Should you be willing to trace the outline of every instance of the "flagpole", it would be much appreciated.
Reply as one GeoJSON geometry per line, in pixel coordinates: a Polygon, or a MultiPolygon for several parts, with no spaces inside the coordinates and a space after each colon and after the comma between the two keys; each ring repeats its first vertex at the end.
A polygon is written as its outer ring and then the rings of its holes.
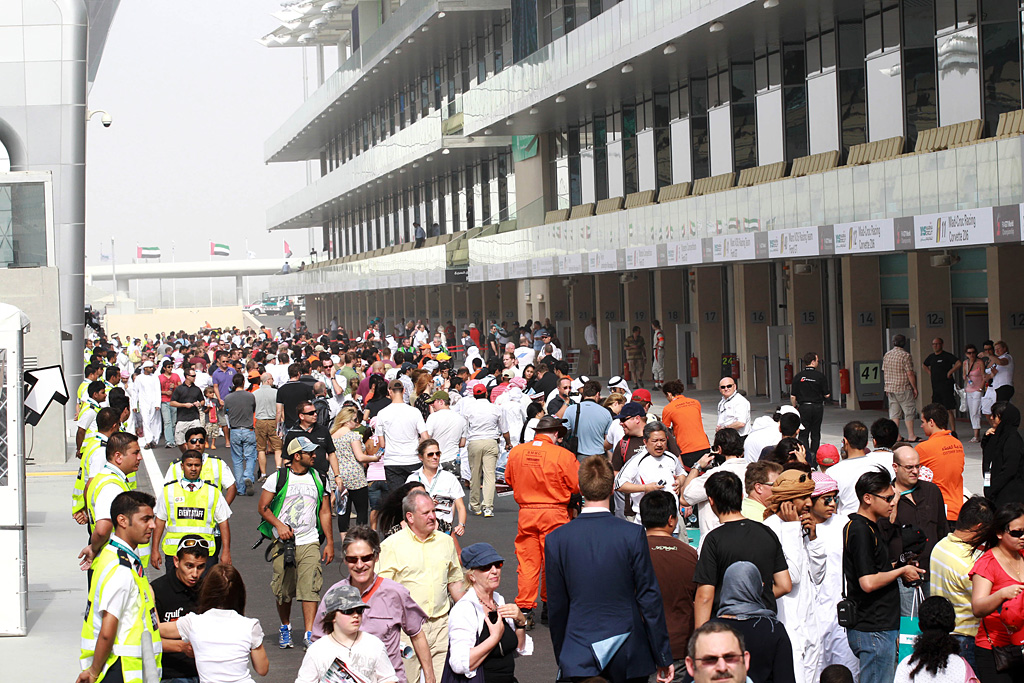
{"type": "MultiPolygon", "coordinates": [[[[213,277],[211,276],[209,280],[210,286],[210,308],[212,309],[214,304],[213,303],[213,277]]],[[[212,266],[213,244],[211,241],[210,250],[209,261],[212,266]]]]}
{"type": "MultiPolygon", "coordinates": [[[[176,299],[175,280],[176,279],[172,278],[172,308],[176,308],[176,299]]],[[[172,264],[175,263],[175,241],[172,240],[172,264]]]]}
{"type": "Polygon", "coordinates": [[[114,238],[111,236],[111,260],[113,289],[113,303],[116,310],[117,307],[117,290],[116,267],[116,260],[114,248],[114,238]]]}
{"type": "MultiPolygon", "coordinates": [[[[243,277],[245,284],[245,293],[246,303],[247,305],[252,302],[249,297],[249,281],[248,277],[243,277]]],[[[250,260],[250,254],[248,244],[248,239],[245,240],[246,256],[246,260],[250,260]]]]}

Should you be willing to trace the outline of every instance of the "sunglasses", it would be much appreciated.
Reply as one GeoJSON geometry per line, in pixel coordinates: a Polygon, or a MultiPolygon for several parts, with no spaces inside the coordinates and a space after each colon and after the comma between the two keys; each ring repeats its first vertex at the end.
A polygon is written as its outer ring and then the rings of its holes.
{"type": "Polygon", "coordinates": [[[345,556],[345,562],[348,564],[355,564],[360,561],[365,563],[369,563],[373,561],[376,555],[372,553],[371,554],[360,556],[345,556]]]}
{"type": "Polygon", "coordinates": [[[424,457],[430,457],[435,456],[440,457],[441,453],[438,451],[430,451],[423,453],[424,457]]]}
{"type": "Polygon", "coordinates": [[[714,656],[708,656],[697,658],[696,661],[701,667],[710,668],[716,666],[720,659],[725,661],[727,665],[734,666],[740,663],[743,658],[742,654],[731,653],[726,655],[714,656]]]}
{"type": "Polygon", "coordinates": [[[193,438],[188,440],[188,444],[196,444],[205,443],[205,439],[201,438],[193,438]]]}
{"type": "Polygon", "coordinates": [[[896,496],[894,494],[887,496],[883,496],[876,494],[870,494],[875,497],[883,500],[887,503],[891,503],[896,496]]]}
{"type": "Polygon", "coordinates": [[[1010,530],[1008,529],[1006,533],[1015,538],[1019,538],[1024,537],[1024,529],[1016,529],[1010,530]]]}
{"type": "Polygon", "coordinates": [[[308,416],[314,416],[316,415],[316,411],[306,411],[301,413],[301,415],[308,416]]]}
{"type": "Polygon", "coordinates": [[[731,388],[735,386],[734,384],[731,384],[727,385],[720,385],[720,390],[722,389],[726,389],[731,388]]]}
{"type": "Polygon", "coordinates": [[[826,505],[830,505],[834,503],[837,499],[837,495],[823,495],[818,499],[826,505]]]}
{"type": "Polygon", "coordinates": [[[346,616],[360,615],[368,608],[364,607],[357,607],[349,609],[343,610],[339,610],[340,613],[346,616]]]}
{"type": "Polygon", "coordinates": [[[186,538],[181,540],[178,545],[179,552],[182,549],[197,547],[201,547],[209,550],[211,546],[211,542],[205,539],[186,538]]]}
{"type": "Polygon", "coordinates": [[[485,572],[489,571],[493,568],[501,569],[503,566],[503,561],[497,561],[499,562],[494,562],[481,566],[472,568],[478,571],[485,572]]]}

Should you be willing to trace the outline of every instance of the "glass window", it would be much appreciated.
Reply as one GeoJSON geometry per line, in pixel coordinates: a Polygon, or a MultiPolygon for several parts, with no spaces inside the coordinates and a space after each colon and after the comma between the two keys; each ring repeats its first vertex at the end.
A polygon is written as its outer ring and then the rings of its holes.
{"type": "MultiPolygon", "coordinates": [[[[940,109],[938,119],[935,125],[944,125],[982,118],[981,99],[981,77],[979,60],[978,27],[974,26],[954,33],[941,36],[937,39],[938,69],[938,100],[940,109]]],[[[908,110],[912,101],[908,92],[908,110]]]]}
{"type": "Polygon", "coordinates": [[[691,79],[689,86],[691,103],[690,109],[691,155],[693,170],[693,179],[698,179],[710,176],[710,151],[709,132],[707,120],[707,80],[702,78],[691,79]]]}
{"type": "Polygon", "coordinates": [[[44,187],[43,183],[14,183],[0,185],[0,267],[39,266],[47,266],[45,199],[44,187]]]}
{"type": "Polygon", "coordinates": [[[893,7],[883,11],[882,15],[883,35],[883,40],[884,48],[888,50],[899,47],[900,43],[900,24],[899,7],[893,7]]]}
{"type": "Polygon", "coordinates": [[[736,171],[758,166],[757,146],[756,105],[752,100],[750,102],[735,103],[731,104],[733,127],[734,162],[736,171]]]}
{"type": "Polygon", "coordinates": [[[512,16],[513,60],[517,64],[538,49],[538,21],[537,0],[512,0],[511,4],[512,16]]]}
{"type": "Polygon", "coordinates": [[[806,44],[807,74],[814,74],[820,72],[821,68],[820,53],[820,40],[817,36],[807,39],[806,44]]]}
{"type": "Polygon", "coordinates": [[[867,142],[867,123],[865,89],[865,76],[863,67],[851,69],[839,69],[838,74],[838,83],[840,114],[840,127],[841,143],[844,153],[848,152],[851,146],[867,142]]]}
{"type": "Polygon", "coordinates": [[[882,25],[881,14],[877,13],[865,17],[865,51],[868,56],[874,55],[881,52],[883,47],[882,36],[882,25]]]}
{"type": "Polygon", "coordinates": [[[834,31],[827,31],[822,33],[821,38],[821,69],[826,70],[836,67],[836,37],[834,31]]]}
{"type": "MultiPolygon", "coordinates": [[[[994,135],[997,129],[999,115],[1003,113],[1021,108],[1021,85],[1020,32],[1016,21],[982,24],[981,32],[983,95],[984,117],[986,128],[986,135],[994,135]]],[[[983,6],[986,10],[991,3],[987,1],[983,6]]]]}
{"type": "MultiPolygon", "coordinates": [[[[875,140],[904,135],[903,82],[901,75],[900,56],[898,52],[893,52],[866,61],[869,138],[875,140]]],[[[908,143],[907,149],[913,149],[913,145],[908,143]]]]}

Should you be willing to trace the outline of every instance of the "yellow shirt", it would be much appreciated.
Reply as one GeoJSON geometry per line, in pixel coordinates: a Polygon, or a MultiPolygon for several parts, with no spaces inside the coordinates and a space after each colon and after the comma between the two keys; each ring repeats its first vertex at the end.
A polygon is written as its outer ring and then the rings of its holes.
{"type": "Polygon", "coordinates": [[[764,522],[764,513],[767,507],[751,497],[745,497],[742,502],[741,508],[741,512],[744,517],[753,521],[764,522]]]}
{"type": "Polygon", "coordinates": [[[975,562],[982,555],[981,551],[976,551],[969,545],[950,533],[935,545],[930,556],[929,578],[930,584],[930,595],[943,597],[950,601],[955,611],[955,634],[975,638],[981,621],[973,615],[971,604],[972,582],[968,575],[975,562]]]}
{"type": "Polygon", "coordinates": [[[415,602],[422,608],[430,619],[447,615],[450,608],[448,584],[462,581],[463,573],[452,538],[435,530],[425,541],[421,541],[410,529],[404,528],[382,542],[377,569],[379,575],[402,584],[410,593],[415,602]]]}

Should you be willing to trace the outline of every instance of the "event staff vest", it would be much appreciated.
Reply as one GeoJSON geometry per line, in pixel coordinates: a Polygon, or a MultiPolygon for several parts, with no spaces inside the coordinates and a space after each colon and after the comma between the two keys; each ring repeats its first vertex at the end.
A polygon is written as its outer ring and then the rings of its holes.
{"type": "Polygon", "coordinates": [[[77,476],[74,484],[72,496],[72,516],[86,507],[85,494],[85,489],[92,460],[97,457],[105,458],[107,437],[99,432],[85,438],[81,449],[82,455],[77,476]]]}
{"type": "MultiPolygon", "coordinates": [[[[86,492],[89,531],[91,536],[95,528],[96,518],[95,505],[99,493],[106,485],[117,485],[123,492],[136,489],[135,482],[127,478],[120,471],[108,465],[101,473],[94,478],[86,492]]],[[[144,567],[149,565],[151,546],[149,542],[138,547],[137,551],[144,567]]],[[[93,564],[94,574],[96,560],[94,558],[93,564]]]]}
{"type": "Polygon", "coordinates": [[[91,410],[98,413],[101,407],[97,402],[87,395],[82,402],[76,415],[76,420],[80,420],[86,411],[91,410]]]}
{"type": "Polygon", "coordinates": [[[91,382],[86,379],[81,382],[76,394],[78,406],[76,413],[76,419],[78,418],[83,406],[89,398],[88,393],[88,387],[91,382]]]}
{"type": "MultiPolygon", "coordinates": [[[[287,487],[291,472],[290,468],[283,467],[278,469],[276,485],[276,491],[268,507],[275,517],[279,517],[284,501],[287,497],[287,487]]],[[[307,470],[312,476],[317,492],[317,506],[314,515],[320,543],[324,541],[325,535],[320,520],[319,511],[325,492],[325,488],[318,472],[313,469],[307,470]]],[[[272,540],[276,538],[275,529],[271,523],[264,520],[258,525],[258,530],[263,537],[272,540]]]]}
{"type": "Polygon", "coordinates": [[[81,646],[80,663],[83,669],[91,667],[98,637],[101,629],[103,614],[95,609],[98,599],[106,588],[115,572],[130,572],[139,592],[140,605],[130,626],[126,630],[120,623],[110,654],[96,683],[100,683],[105,679],[108,669],[120,658],[125,683],[143,683],[143,635],[148,632],[155,656],[156,678],[160,679],[162,672],[162,649],[154,595],[143,569],[131,552],[115,541],[107,543],[97,556],[93,564],[93,578],[90,586],[86,613],[81,632],[81,646]]]}
{"type": "MultiPolygon", "coordinates": [[[[223,491],[224,471],[226,464],[222,459],[203,453],[203,462],[200,473],[200,479],[214,486],[219,490],[223,491]]],[[[183,474],[180,461],[172,463],[167,480],[169,482],[179,481],[183,478],[183,474]]]]}
{"type": "Polygon", "coordinates": [[[193,482],[183,482],[179,480],[165,484],[162,493],[167,514],[166,531],[161,546],[164,553],[169,556],[177,555],[179,539],[189,534],[198,534],[211,543],[209,550],[211,556],[215,551],[215,537],[213,532],[216,527],[214,513],[219,502],[221,494],[219,489],[209,483],[201,481],[197,482],[195,490],[189,492],[188,484],[193,482]]]}

